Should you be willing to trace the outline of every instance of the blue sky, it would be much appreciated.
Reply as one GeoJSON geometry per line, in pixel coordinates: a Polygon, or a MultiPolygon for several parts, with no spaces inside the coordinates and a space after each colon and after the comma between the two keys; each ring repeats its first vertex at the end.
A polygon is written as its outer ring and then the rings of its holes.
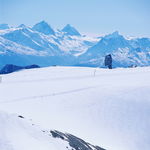
{"type": "Polygon", "coordinates": [[[110,33],[117,30],[122,34],[132,36],[150,36],[150,0],[0,0],[0,23],[7,23],[11,25],[15,25],[16,26],[23,23],[24,24],[31,26],[40,21],[43,20],[47,21],[52,27],[61,29],[64,26],[69,23],[78,29],[81,33],[86,34],[93,34],[97,35],[110,33]]]}

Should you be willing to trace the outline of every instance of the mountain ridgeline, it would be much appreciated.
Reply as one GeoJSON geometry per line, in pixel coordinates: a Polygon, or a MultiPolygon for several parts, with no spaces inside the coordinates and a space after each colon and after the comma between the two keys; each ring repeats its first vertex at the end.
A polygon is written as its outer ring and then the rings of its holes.
{"type": "Polygon", "coordinates": [[[111,54],[113,60],[112,64],[113,68],[116,67],[144,66],[150,66],[150,38],[136,38],[128,39],[118,33],[117,31],[108,35],[99,37],[91,37],[83,35],[76,29],[72,26],[68,24],[63,29],[59,30],[54,30],[46,21],[42,21],[32,26],[34,27],[29,27],[23,24],[17,27],[10,27],[6,24],[0,24],[0,68],[7,64],[12,64],[16,65],[23,66],[34,64],[41,66],[59,65],[68,66],[82,66],[101,67],[105,67],[104,62],[105,56],[111,54]]]}

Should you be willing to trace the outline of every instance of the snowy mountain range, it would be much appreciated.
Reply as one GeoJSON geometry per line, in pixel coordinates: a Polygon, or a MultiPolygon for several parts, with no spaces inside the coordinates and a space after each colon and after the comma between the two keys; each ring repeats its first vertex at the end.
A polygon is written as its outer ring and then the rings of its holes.
{"type": "Polygon", "coordinates": [[[150,65],[150,39],[146,38],[142,38],[129,40],[126,39],[121,35],[117,32],[115,32],[113,33],[105,36],[95,45],[87,50],[84,54],[80,56],[81,64],[85,64],[89,65],[98,66],[98,65],[103,66],[104,59],[105,55],[110,54],[112,54],[113,58],[113,66],[120,67],[128,67],[132,65],[143,66],[145,66],[150,65]]]}
{"type": "Polygon", "coordinates": [[[91,37],[83,35],[76,30],[75,28],[68,24],[61,30],[54,30],[46,21],[42,21],[32,26],[34,27],[29,27],[23,24],[17,27],[10,27],[6,24],[0,24],[0,68],[6,64],[25,65],[37,64],[41,66],[58,65],[86,66],[96,66],[104,67],[103,63],[105,55],[112,54],[113,60],[113,67],[128,67],[133,65],[140,66],[146,66],[150,65],[150,38],[140,38],[128,39],[124,37],[117,32],[101,37],[91,37]]]}

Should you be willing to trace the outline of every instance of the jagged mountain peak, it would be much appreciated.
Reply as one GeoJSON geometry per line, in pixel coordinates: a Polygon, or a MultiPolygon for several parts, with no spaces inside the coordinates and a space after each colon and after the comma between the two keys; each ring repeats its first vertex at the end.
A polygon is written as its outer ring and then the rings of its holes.
{"type": "Polygon", "coordinates": [[[43,20],[35,24],[36,25],[49,26],[51,26],[45,21],[43,20]]]}
{"type": "Polygon", "coordinates": [[[119,31],[115,31],[111,34],[114,35],[119,35],[119,31]]]}
{"type": "Polygon", "coordinates": [[[7,24],[0,24],[0,30],[2,30],[9,29],[9,25],[7,24]]]}
{"type": "Polygon", "coordinates": [[[64,32],[69,35],[72,35],[81,36],[81,35],[74,27],[69,24],[68,24],[61,30],[64,32]]]}
{"type": "Polygon", "coordinates": [[[68,24],[63,28],[72,28],[74,26],[72,26],[69,24],[68,24]]]}
{"type": "Polygon", "coordinates": [[[26,28],[27,26],[23,24],[21,24],[17,27],[22,28],[26,28]]]}
{"type": "Polygon", "coordinates": [[[55,35],[55,32],[47,22],[43,21],[42,21],[38,23],[33,26],[32,29],[42,33],[46,35],[55,35]]]}
{"type": "Polygon", "coordinates": [[[118,32],[120,31],[116,31],[112,33],[105,36],[104,38],[108,39],[115,38],[124,37],[118,32]]]}

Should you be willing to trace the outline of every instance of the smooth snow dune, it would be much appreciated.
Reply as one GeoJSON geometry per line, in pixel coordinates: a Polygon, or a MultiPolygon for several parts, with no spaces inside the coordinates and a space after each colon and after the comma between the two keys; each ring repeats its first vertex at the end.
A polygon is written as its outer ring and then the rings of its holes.
{"type": "Polygon", "coordinates": [[[0,83],[0,110],[3,110],[7,112],[20,114],[29,119],[31,119],[37,124],[46,129],[54,129],[65,132],[71,133],[81,138],[86,140],[95,145],[99,145],[109,150],[149,150],[150,148],[150,103],[150,67],[125,69],[115,69],[111,70],[103,69],[71,67],[49,67],[38,69],[26,70],[7,75],[2,76],[2,83],[0,83]],[[93,75],[96,70],[95,76],[93,75]]]}

